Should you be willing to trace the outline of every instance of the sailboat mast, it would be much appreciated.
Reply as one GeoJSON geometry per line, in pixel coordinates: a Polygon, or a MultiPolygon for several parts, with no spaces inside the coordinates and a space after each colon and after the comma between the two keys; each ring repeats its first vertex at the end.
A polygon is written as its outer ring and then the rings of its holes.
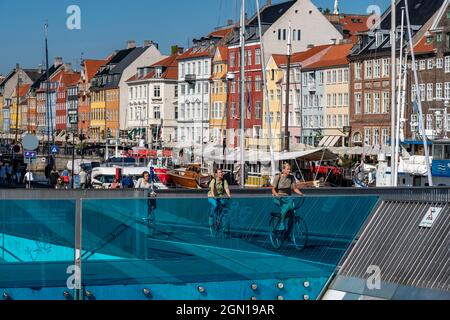
{"type": "Polygon", "coordinates": [[[289,25],[288,37],[287,48],[287,60],[286,83],[286,95],[285,120],[284,143],[284,151],[289,152],[290,148],[290,141],[289,120],[289,115],[290,107],[289,109],[290,101],[290,76],[291,66],[292,47],[292,43],[291,26],[289,25]]]}
{"type": "Polygon", "coordinates": [[[48,152],[48,161],[50,161],[51,157],[50,135],[50,114],[49,95],[50,97],[49,90],[50,83],[49,80],[49,69],[48,48],[48,24],[45,24],[45,48],[46,70],[46,114],[47,130],[48,152]]]}
{"type": "Polygon", "coordinates": [[[273,143],[272,130],[272,121],[270,116],[269,101],[268,89],[267,82],[266,64],[263,40],[262,33],[261,14],[260,9],[259,0],[255,0],[256,2],[256,7],[258,19],[258,23],[260,44],[261,55],[262,67],[261,65],[262,70],[263,84],[266,114],[267,118],[266,118],[268,130],[269,142],[270,153],[272,173],[272,177],[274,177],[276,173],[275,160],[273,143]]]}
{"type": "Polygon", "coordinates": [[[421,133],[424,149],[428,180],[429,187],[433,187],[433,182],[431,170],[431,166],[427,141],[427,136],[425,131],[423,113],[422,104],[421,99],[417,99],[417,96],[420,92],[418,76],[416,65],[416,61],[414,51],[414,46],[411,28],[411,24],[409,14],[409,10],[408,1],[406,0],[405,3],[407,21],[407,25],[409,40],[410,51],[412,62],[412,67],[413,71],[416,90],[416,101],[418,105],[419,113],[419,129],[421,129],[421,133]]]}
{"type": "Polygon", "coordinates": [[[240,31],[241,54],[240,71],[241,88],[240,92],[241,104],[241,110],[240,131],[241,129],[240,138],[240,147],[241,165],[240,163],[241,171],[240,180],[241,188],[245,188],[245,120],[246,116],[245,95],[245,58],[245,0],[242,0],[241,24],[240,31]]]}
{"type": "Polygon", "coordinates": [[[403,46],[404,24],[404,8],[402,8],[401,19],[401,29],[400,48],[399,61],[400,71],[398,77],[398,97],[396,106],[397,110],[396,115],[396,129],[395,142],[394,147],[395,145],[394,162],[394,166],[392,172],[394,176],[394,187],[398,187],[398,173],[399,163],[400,133],[400,118],[401,100],[403,73],[403,46]]]}
{"type": "Polygon", "coordinates": [[[395,186],[397,184],[395,182],[397,179],[394,172],[397,159],[395,159],[395,130],[396,112],[395,108],[396,102],[396,0],[391,0],[391,186],[395,186]]]}

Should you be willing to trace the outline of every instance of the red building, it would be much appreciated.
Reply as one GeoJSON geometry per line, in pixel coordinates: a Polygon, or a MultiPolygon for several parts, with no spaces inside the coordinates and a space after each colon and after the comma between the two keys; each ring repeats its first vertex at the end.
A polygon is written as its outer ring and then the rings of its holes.
{"type": "MultiPolygon", "coordinates": [[[[245,48],[245,93],[244,93],[246,113],[245,124],[246,147],[249,147],[249,139],[260,137],[262,129],[263,115],[263,85],[262,62],[261,49],[259,40],[246,43],[245,48]]],[[[241,107],[240,92],[241,88],[240,75],[240,69],[241,63],[240,56],[240,48],[239,44],[233,44],[228,47],[228,89],[229,97],[227,117],[228,117],[227,136],[227,143],[229,147],[238,147],[240,139],[239,129],[241,129],[241,107]]]]}
{"type": "Polygon", "coordinates": [[[68,124],[67,101],[68,94],[67,92],[67,88],[80,80],[80,73],[73,71],[70,64],[66,64],[51,78],[51,82],[55,83],[56,97],[56,117],[55,122],[56,128],[56,132],[60,132],[67,129],[68,124]]]}

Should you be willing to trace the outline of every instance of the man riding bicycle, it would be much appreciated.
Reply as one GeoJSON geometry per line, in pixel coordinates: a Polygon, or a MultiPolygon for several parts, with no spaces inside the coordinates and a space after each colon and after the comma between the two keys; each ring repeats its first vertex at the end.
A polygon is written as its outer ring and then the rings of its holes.
{"type": "Polygon", "coordinates": [[[212,180],[209,185],[208,200],[211,205],[211,209],[209,219],[209,224],[211,227],[214,223],[214,220],[217,214],[218,209],[220,204],[223,208],[226,203],[225,196],[228,196],[228,198],[231,198],[231,194],[228,183],[223,177],[224,177],[223,171],[220,169],[215,169],[215,176],[212,180]]]}
{"type": "Polygon", "coordinates": [[[283,167],[282,173],[275,176],[273,184],[272,193],[274,197],[274,203],[280,207],[281,211],[281,222],[279,226],[279,231],[283,231],[286,230],[285,221],[286,216],[290,211],[295,209],[295,205],[292,196],[292,191],[299,195],[303,197],[303,193],[298,189],[296,185],[296,181],[295,177],[291,173],[292,169],[290,165],[286,163],[283,167]]]}

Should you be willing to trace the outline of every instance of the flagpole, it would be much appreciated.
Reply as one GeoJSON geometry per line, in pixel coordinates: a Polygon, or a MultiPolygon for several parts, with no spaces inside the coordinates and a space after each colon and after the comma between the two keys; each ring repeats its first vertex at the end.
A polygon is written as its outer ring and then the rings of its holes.
{"type": "Polygon", "coordinates": [[[394,177],[395,163],[398,159],[395,159],[395,130],[396,112],[395,108],[396,102],[396,43],[396,0],[391,0],[391,186],[395,186],[395,181],[396,177],[394,177]]]}
{"type": "Polygon", "coordinates": [[[289,152],[290,148],[290,141],[289,120],[289,115],[290,107],[289,109],[290,101],[290,77],[292,49],[292,37],[291,32],[292,34],[290,22],[289,24],[288,38],[287,47],[287,60],[286,83],[286,93],[285,121],[284,144],[284,150],[285,152],[289,152]]]}
{"type": "Polygon", "coordinates": [[[425,131],[422,106],[421,99],[417,98],[420,94],[418,75],[416,65],[416,61],[414,51],[414,47],[412,34],[411,29],[411,24],[409,14],[409,10],[408,1],[406,0],[405,3],[407,22],[408,33],[409,39],[410,52],[412,60],[412,67],[414,78],[416,90],[416,95],[415,99],[417,103],[419,111],[419,129],[421,129],[421,132],[424,149],[425,158],[427,170],[428,181],[429,187],[433,187],[433,182],[431,170],[431,166],[428,147],[427,140],[427,136],[425,131]]]}
{"type": "Polygon", "coordinates": [[[241,124],[240,128],[241,132],[240,139],[241,175],[240,184],[242,189],[246,188],[245,187],[245,118],[246,114],[245,101],[245,43],[245,0],[242,0],[241,25],[240,31],[241,53],[241,66],[240,70],[241,90],[241,120],[241,124]]]}

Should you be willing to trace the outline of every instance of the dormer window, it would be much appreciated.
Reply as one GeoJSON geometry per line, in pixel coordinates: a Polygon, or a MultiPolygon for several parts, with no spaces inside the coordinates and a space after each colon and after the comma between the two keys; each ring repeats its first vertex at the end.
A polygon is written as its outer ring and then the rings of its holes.
{"type": "Polygon", "coordinates": [[[382,43],[384,39],[384,35],[381,33],[376,33],[375,36],[376,43],[375,41],[376,46],[380,46],[382,43]]]}
{"type": "Polygon", "coordinates": [[[159,78],[161,77],[162,73],[162,68],[158,67],[157,69],[156,67],[155,74],[156,72],[156,77],[159,78]]]}

